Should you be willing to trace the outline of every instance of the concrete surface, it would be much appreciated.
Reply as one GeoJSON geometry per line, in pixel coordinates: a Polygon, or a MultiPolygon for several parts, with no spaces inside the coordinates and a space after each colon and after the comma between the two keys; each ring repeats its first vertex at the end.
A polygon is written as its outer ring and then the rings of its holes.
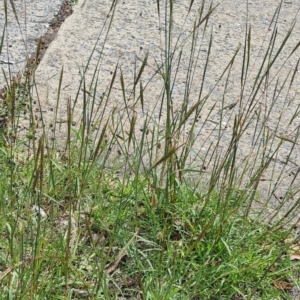
{"type": "Polygon", "coordinates": [[[2,0],[0,3],[0,42],[4,31],[4,42],[1,55],[0,53],[0,90],[5,84],[3,70],[8,78],[11,78],[24,70],[29,56],[36,51],[37,40],[46,33],[49,27],[49,24],[59,10],[63,0],[2,0]],[[6,17],[5,10],[7,10],[7,20],[6,17]],[[16,12],[16,16],[14,12],[14,8],[16,12]]]}
{"type": "MultiPolygon", "coordinates": [[[[248,109],[255,77],[258,73],[271,37],[276,27],[277,37],[273,53],[269,59],[275,55],[295,19],[294,29],[286,45],[270,71],[268,84],[261,86],[251,116],[253,120],[240,141],[238,155],[241,161],[247,156],[253,158],[263,156],[257,152],[260,143],[265,143],[266,136],[256,139],[257,134],[261,129],[270,134],[277,128],[279,133],[275,140],[276,144],[286,138],[277,156],[273,159],[269,169],[262,177],[259,189],[262,198],[267,198],[272,193],[272,208],[281,206],[281,200],[291,188],[291,184],[299,183],[298,171],[300,166],[300,143],[291,143],[288,139],[294,139],[300,123],[299,113],[292,119],[300,104],[299,91],[300,85],[299,70],[297,66],[299,55],[299,48],[290,58],[289,55],[299,41],[300,31],[299,11],[300,5],[298,1],[283,1],[277,24],[274,25],[273,16],[281,0],[248,1],[248,6],[247,1],[223,0],[210,17],[205,32],[203,24],[199,27],[198,40],[194,47],[199,59],[193,58],[196,68],[192,78],[189,99],[189,107],[197,102],[211,34],[213,39],[209,62],[203,87],[202,97],[211,92],[209,98],[203,102],[202,111],[198,124],[192,131],[196,140],[190,160],[192,167],[209,171],[212,167],[209,155],[205,157],[208,149],[216,149],[215,154],[224,154],[232,135],[234,117],[240,109],[248,109]],[[239,46],[244,44],[247,20],[251,27],[251,57],[248,77],[240,105],[231,106],[240,99],[243,46],[239,52],[231,68],[220,81],[217,87],[213,88],[239,46]],[[222,120],[219,113],[223,102],[223,107],[229,107],[233,109],[225,109],[222,120]],[[217,143],[219,126],[223,135],[217,143]],[[274,174],[281,177],[280,181],[273,180],[274,174]],[[288,83],[281,89],[286,77],[288,83]],[[266,113],[272,105],[272,113],[266,113]],[[255,111],[261,111],[260,118],[255,111]],[[294,73],[293,83],[289,83],[294,73]],[[292,155],[287,156],[292,148],[292,155]],[[225,86],[226,92],[223,98],[225,86]]],[[[117,5],[115,11],[111,8],[112,0],[79,0],[72,15],[63,24],[35,73],[34,82],[35,99],[40,102],[43,113],[46,132],[52,135],[55,121],[60,125],[56,127],[56,140],[63,145],[66,135],[67,103],[69,98],[73,108],[73,123],[75,127],[81,122],[84,100],[88,109],[90,96],[95,93],[96,99],[92,114],[95,117],[104,111],[103,98],[110,84],[113,72],[118,71],[104,114],[108,118],[114,109],[119,110],[122,119],[126,124],[126,112],[122,111],[123,99],[120,77],[121,71],[124,77],[126,100],[132,107],[137,116],[137,133],[142,126],[147,114],[153,116],[149,126],[164,126],[165,110],[161,110],[163,117],[159,117],[160,103],[157,103],[163,83],[161,74],[156,73],[157,65],[164,64],[164,27],[163,20],[158,20],[156,1],[142,0],[130,0],[114,1],[117,5]],[[148,60],[141,78],[144,89],[144,111],[135,101],[133,92],[134,78],[138,71],[147,52],[148,60]],[[58,108],[56,113],[57,95],[60,75],[63,67],[63,77],[58,108]],[[110,30],[105,42],[105,34],[110,25],[110,30]],[[85,86],[81,83],[84,77],[85,86]]],[[[180,111],[185,92],[194,21],[198,14],[201,1],[195,1],[190,13],[188,13],[190,1],[174,1],[173,47],[177,46],[174,57],[177,64],[180,50],[183,50],[173,90],[173,109],[175,113],[180,111]]],[[[184,139],[190,128],[191,121],[187,123],[179,138],[184,139]]],[[[282,205],[287,209],[297,200],[295,196],[282,205]]],[[[161,16],[164,16],[164,1],[160,1],[161,16]]],[[[274,150],[275,144],[269,143],[267,147],[274,150]]],[[[205,14],[210,3],[206,1],[205,14]]],[[[137,96],[140,91],[138,82],[137,96]]],[[[243,180],[248,180],[249,173],[243,180]]]]}

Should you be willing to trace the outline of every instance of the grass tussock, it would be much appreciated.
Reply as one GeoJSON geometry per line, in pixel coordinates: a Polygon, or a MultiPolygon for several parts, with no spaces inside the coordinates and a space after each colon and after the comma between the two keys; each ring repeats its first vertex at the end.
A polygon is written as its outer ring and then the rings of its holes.
{"type": "MultiPolygon", "coordinates": [[[[154,76],[145,83],[142,79],[147,69],[150,53],[145,56],[135,70],[130,94],[134,100],[128,105],[127,90],[122,72],[117,66],[105,93],[101,98],[97,98],[97,69],[94,75],[94,91],[87,86],[83,75],[78,91],[84,90],[81,124],[74,124],[74,110],[78,99],[68,101],[66,121],[63,126],[58,122],[51,124],[53,134],[51,139],[43,126],[43,114],[38,119],[33,106],[42,104],[33,97],[32,76],[26,75],[10,84],[2,94],[1,116],[0,170],[0,299],[245,299],[289,299],[292,289],[298,289],[297,274],[300,249],[296,228],[299,220],[295,217],[299,211],[299,186],[297,182],[299,170],[295,173],[279,206],[271,212],[270,206],[284,177],[284,171],[277,172],[276,161],[282,148],[287,149],[286,163],[298,144],[299,126],[294,126],[299,114],[296,110],[290,118],[284,131],[280,127],[285,107],[279,115],[277,123],[271,129],[267,119],[277,107],[276,100],[287,87],[288,92],[296,76],[298,65],[280,83],[272,72],[292,32],[294,23],[278,48],[275,30],[271,37],[256,74],[250,76],[252,35],[250,25],[246,28],[244,45],[239,46],[212,89],[207,92],[204,87],[209,70],[210,56],[214,46],[212,36],[208,40],[205,62],[202,68],[197,68],[200,52],[197,42],[206,31],[209,19],[219,7],[203,4],[198,8],[192,32],[184,42],[188,44],[190,51],[183,96],[178,110],[174,110],[173,94],[182,59],[178,40],[173,33],[173,19],[174,1],[162,1],[156,0],[158,17],[163,29],[161,58],[153,75],[160,78],[162,90],[154,110],[148,110],[146,100],[147,88],[154,76]],[[240,69],[240,93],[237,101],[226,102],[226,94],[230,84],[231,71],[237,64],[240,69]],[[105,114],[112,92],[119,79],[123,105],[105,114]],[[203,144],[213,138],[204,154],[199,149],[199,137],[208,124],[213,126],[211,133],[203,137],[203,144]],[[189,96],[194,88],[193,77],[197,72],[203,76],[197,91],[198,97],[192,102],[189,96]],[[223,90],[220,103],[206,106],[213,92],[221,86],[223,90]],[[263,106],[261,89],[269,93],[273,86],[273,105],[263,106]],[[249,130],[253,130],[247,150],[241,155],[241,146],[249,130]],[[55,133],[65,125],[65,139],[55,139],[55,133]],[[27,132],[20,132],[20,125],[27,120],[27,132]],[[212,122],[210,117],[217,111],[219,120],[212,122]],[[141,112],[143,116],[142,126],[136,124],[141,112]],[[293,132],[293,136],[285,136],[288,130],[293,132]],[[232,125],[223,129],[224,122],[232,125]],[[287,210],[285,204],[292,202],[287,210]]],[[[274,15],[272,24],[276,29],[281,3],[274,15]]],[[[297,43],[286,59],[297,53],[297,43]]],[[[112,23],[117,0],[111,6],[112,23]]],[[[190,1],[188,15],[194,7],[194,1],[190,1]]],[[[60,77],[58,99],[64,70],[60,77]]]]}

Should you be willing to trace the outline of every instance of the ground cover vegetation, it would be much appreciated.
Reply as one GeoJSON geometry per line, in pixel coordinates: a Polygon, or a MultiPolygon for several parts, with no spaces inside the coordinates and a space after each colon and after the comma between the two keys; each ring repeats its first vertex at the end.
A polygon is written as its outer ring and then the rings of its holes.
{"type": "MultiPolygon", "coordinates": [[[[206,151],[211,163],[199,170],[188,163],[195,141],[192,131],[184,135],[187,122],[193,128],[198,121],[204,104],[211,94],[202,94],[202,86],[198,87],[199,99],[191,104],[188,97],[194,72],[201,72],[205,83],[207,65],[202,69],[197,68],[196,62],[199,56],[195,45],[200,33],[205,31],[208,20],[217,8],[212,5],[206,10],[200,6],[191,37],[191,59],[186,76],[185,96],[178,114],[172,111],[172,96],[180,55],[175,59],[178,45],[172,34],[172,18],[174,1],[157,1],[158,18],[164,19],[162,63],[157,65],[157,73],[161,75],[162,89],[159,105],[164,112],[164,126],[149,122],[155,118],[151,111],[145,111],[144,128],[136,128],[137,116],[127,104],[122,73],[116,68],[104,97],[96,100],[96,93],[91,94],[90,104],[101,100],[104,113],[116,76],[120,77],[126,120],[118,109],[106,119],[103,113],[95,120],[91,105],[85,106],[80,127],[72,127],[72,102],[68,106],[68,123],[63,149],[36,128],[32,91],[32,74],[27,73],[19,78],[7,78],[7,88],[2,94],[1,112],[0,179],[0,299],[243,299],[290,299],[292,289],[297,289],[298,261],[300,255],[298,237],[295,230],[298,220],[293,217],[299,208],[297,174],[282,203],[293,197],[293,206],[282,214],[277,211],[271,214],[267,207],[272,195],[267,198],[260,197],[258,186],[265,171],[269,169],[278,152],[287,140],[276,131],[272,133],[257,124],[264,116],[257,103],[257,92],[272,80],[269,75],[293,29],[293,25],[280,45],[275,47],[276,35],[272,35],[254,82],[248,83],[248,74],[252,58],[249,51],[252,39],[250,25],[246,30],[244,43],[234,54],[243,53],[240,78],[241,98],[233,118],[231,137],[225,151],[221,153],[211,148],[206,151]],[[240,160],[237,154],[243,133],[252,124],[258,127],[254,138],[258,145],[254,153],[240,160]],[[21,135],[17,127],[24,112],[28,115],[28,133],[21,135]],[[243,91],[249,83],[253,87],[246,106],[243,91]]],[[[143,107],[147,85],[140,80],[148,61],[146,56],[132,79],[136,107],[143,107]]],[[[234,62],[235,55],[225,68],[222,76],[226,77],[234,62]]],[[[298,66],[294,66],[292,79],[283,83],[288,86],[292,84],[298,66]]],[[[213,44],[212,39],[207,46],[207,64],[213,44]]],[[[270,180],[270,190],[274,189],[279,179],[270,180]]],[[[222,128],[218,126],[217,142],[222,139],[222,128]]],[[[273,27],[280,12],[280,5],[274,14],[273,27]]],[[[111,7],[112,17],[118,3],[114,0],[111,7]]],[[[296,146],[299,132],[295,136],[289,143],[296,146]]],[[[225,103],[220,111],[220,116],[225,118],[225,103]]],[[[82,84],[78,89],[86,88],[83,74],[82,84]]],[[[299,44],[292,49],[291,55],[295,54],[299,44]]],[[[3,44],[5,33],[4,27],[0,50],[3,44]]],[[[296,110],[292,119],[299,117],[296,110]]]]}

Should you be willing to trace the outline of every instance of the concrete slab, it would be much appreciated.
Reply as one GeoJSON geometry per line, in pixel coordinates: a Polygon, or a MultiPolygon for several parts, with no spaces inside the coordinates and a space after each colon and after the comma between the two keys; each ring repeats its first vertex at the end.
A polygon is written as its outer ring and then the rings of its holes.
{"type": "MultiPolygon", "coordinates": [[[[210,17],[205,32],[203,25],[199,26],[197,33],[197,41],[194,45],[195,55],[192,59],[195,71],[190,79],[189,108],[198,101],[200,87],[203,83],[203,91],[201,97],[210,94],[209,98],[204,102],[198,124],[192,131],[196,140],[190,164],[199,169],[211,167],[208,157],[203,157],[209,148],[217,149],[216,153],[224,153],[232,136],[234,117],[241,108],[247,109],[252,96],[254,81],[258,73],[271,37],[276,32],[276,42],[273,52],[268,59],[274,57],[294,21],[295,26],[286,45],[270,71],[268,84],[262,85],[255,99],[255,108],[252,112],[253,121],[244,133],[239,145],[238,155],[241,159],[249,154],[255,159],[258,145],[265,142],[262,137],[256,138],[259,129],[271,133],[279,128],[280,134],[275,138],[276,142],[285,140],[269,171],[261,180],[261,195],[271,193],[268,187],[281,186],[273,198],[279,200],[284,197],[300,165],[300,146],[287,140],[295,138],[300,122],[299,113],[292,119],[300,104],[299,96],[300,80],[299,69],[295,70],[299,56],[299,48],[290,58],[289,55],[299,41],[300,31],[299,11],[300,5],[297,1],[283,1],[276,26],[273,17],[281,0],[243,1],[223,0],[210,17]],[[231,68],[215,88],[216,83],[231,60],[238,47],[244,44],[247,20],[251,27],[251,56],[247,84],[244,89],[240,107],[234,105],[241,97],[241,76],[243,53],[243,46],[239,51],[231,68]],[[212,46],[204,83],[202,79],[211,36],[212,34],[212,46]],[[281,183],[271,181],[272,173],[283,174],[281,183]],[[221,119],[220,113],[221,107],[227,107],[221,119]],[[218,142],[218,128],[221,128],[222,136],[218,142]],[[254,110],[261,112],[260,118],[256,117],[254,110]],[[266,113],[272,105],[272,113],[266,113]],[[292,149],[292,153],[287,160],[288,153],[292,149]],[[287,85],[281,87],[287,78],[287,85]]],[[[164,126],[165,109],[160,113],[160,93],[163,86],[163,76],[155,71],[165,63],[164,52],[165,46],[163,18],[158,19],[157,1],[139,0],[130,0],[114,1],[117,7],[112,6],[112,0],[79,0],[74,9],[73,15],[66,20],[35,73],[34,84],[43,112],[46,132],[50,134],[56,121],[60,124],[56,129],[56,140],[64,140],[66,135],[67,103],[69,98],[73,108],[74,124],[79,124],[82,117],[83,105],[89,106],[89,95],[96,94],[96,99],[92,113],[95,117],[103,112],[105,96],[109,87],[115,70],[117,75],[103,115],[108,117],[117,107],[122,113],[123,99],[120,76],[124,77],[126,102],[132,105],[132,111],[137,117],[137,132],[148,115],[153,115],[149,126],[164,126]],[[144,111],[138,98],[139,90],[133,91],[134,81],[147,54],[148,60],[140,80],[144,88],[144,111]],[[63,75],[58,110],[56,113],[58,87],[62,69],[63,75]]],[[[177,73],[173,73],[174,86],[172,95],[174,113],[180,112],[185,93],[193,39],[192,32],[203,1],[195,1],[189,13],[190,0],[174,1],[173,38],[171,46],[174,50],[173,67],[178,66],[177,73]]],[[[187,122],[180,138],[189,132],[191,122],[187,122]]],[[[164,16],[165,1],[160,1],[161,16],[164,16]]],[[[206,15],[210,3],[206,2],[204,9],[206,15]]],[[[128,113],[124,110],[123,121],[128,113]]]]}
{"type": "Polygon", "coordinates": [[[5,84],[4,71],[8,79],[14,77],[25,68],[27,61],[31,54],[36,51],[37,42],[36,41],[47,32],[49,25],[61,7],[62,0],[22,0],[18,1],[14,0],[5,0],[0,2],[0,41],[4,32],[4,42],[1,55],[0,53],[0,89],[4,87],[5,84]]]}

